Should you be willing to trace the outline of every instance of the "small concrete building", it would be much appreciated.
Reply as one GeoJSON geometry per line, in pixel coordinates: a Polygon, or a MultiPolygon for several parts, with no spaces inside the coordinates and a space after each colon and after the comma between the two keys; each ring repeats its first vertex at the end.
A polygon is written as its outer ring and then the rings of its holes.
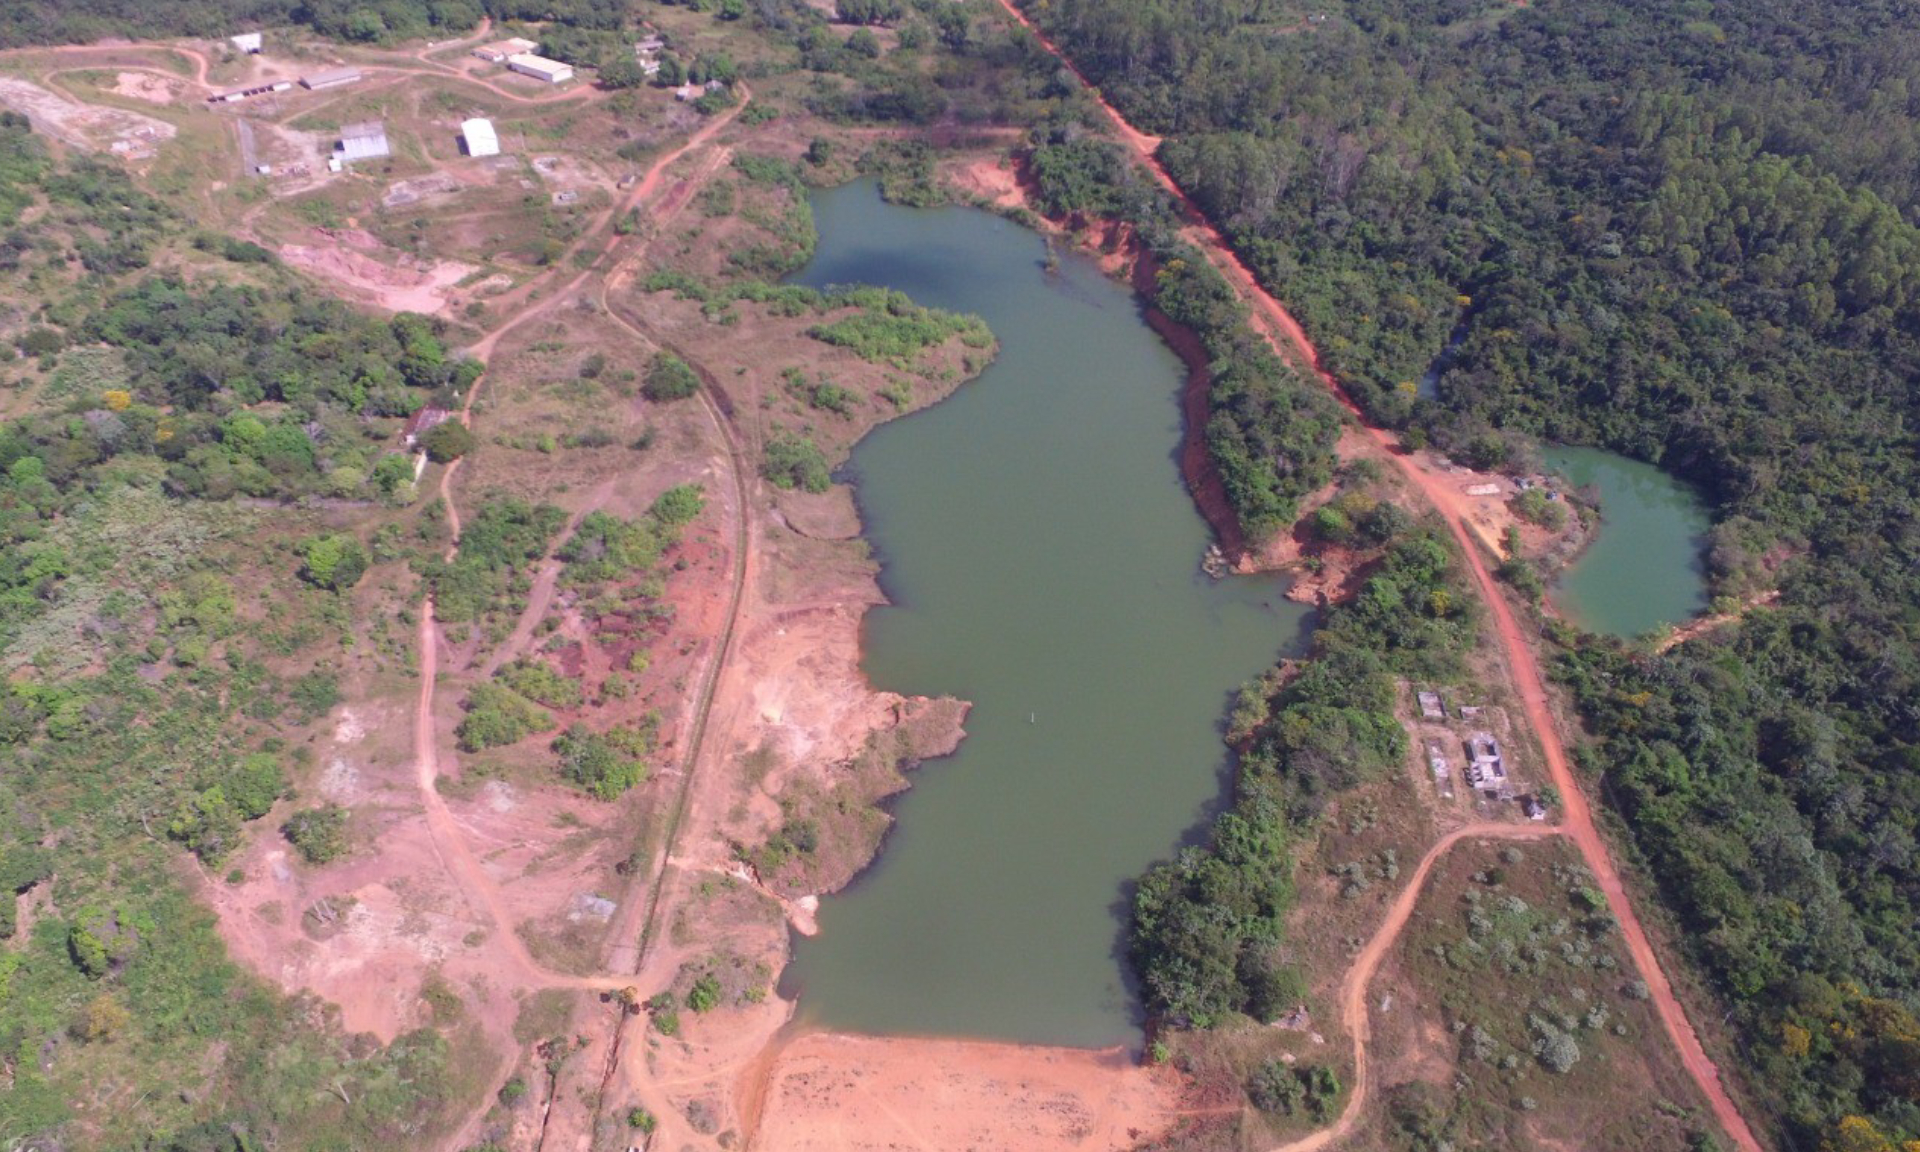
{"type": "Polygon", "coordinates": [[[300,84],[310,90],[319,90],[358,82],[364,77],[358,68],[347,66],[320,71],[300,78],[300,84]]]}
{"type": "Polygon", "coordinates": [[[494,63],[502,63],[515,55],[529,53],[538,46],[537,42],[519,37],[514,37],[483,45],[472,50],[472,55],[482,60],[494,63]]]}
{"type": "Polygon", "coordinates": [[[657,35],[651,35],[635,43],[636,54],[644,56],[657,54],[666,48],[665,39],[657,35]]]}
{"type": "Polygon", "coordinates": [[[370,121],[344,125],[341,131],[338,150],[343,164],[388,157],[391,153],[389,142],[386,136],[383,123],[378,121],[370,121]]]}
{"type": "Polygon", "coordinates": [[[520,53],[507,57],[506,66],[512,71],[537,78],[551,84],[558,84],[573,78],[575,71],[572,65],[528,53],[520,53]]]}
{"type": "Polygon", "coordinates": [[[237,50],[245,54],[260,54],[263,49],[263,34],[259,32],[253,32],[234,35],[228,38],[237,50]]]}
{"type": "Polygon", "coordinates": [[[682,102],[689,102],[697,99],[704,94],[704,89],[699,85],[687,83],[680,86],[674,90],[675,98],[682,102]]]}
{"type": "Polygon", "coordinates": [[[1433,692],[1417,692],[1417,699],[1423,718],[1429,720],[1445,720],[1444,704],[1440,696],[1433,692]]]}
{"type": "Polygon", "coordinates": [[[474,157],[488,157],[500,155],[500,147],[496,130],[487,118],[472,118],[462,122],[461,135],[468,155],[474,157]]]}
{"type": "Polygon", "coordinates": [[[1468,778],[1475,787],[1489,793],[1500,794],[1504,800],[1509,789],[1508,776],[1498,744],[1489,733],[1474,733],[1467,742],[1467,750],[1472,763],[1468,771],[1468,778]]]}

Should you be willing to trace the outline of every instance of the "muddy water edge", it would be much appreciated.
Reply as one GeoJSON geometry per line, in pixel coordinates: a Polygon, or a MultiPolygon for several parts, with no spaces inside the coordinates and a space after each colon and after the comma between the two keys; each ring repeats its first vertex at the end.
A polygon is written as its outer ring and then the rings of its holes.
{"type": "Polygon", "coordinates": [[[880,1034],[936,1034],[1089,1046],[1139,1043],[1139,1004],[1126,982],[1122,948],[1129,883],[1154,860],[1169,856],[1221,804],[1230,780],[1218,728],[1236,686],[1305,644],[1310,612],[1284,598],[1283,577],[1208,579],[1198,565],[1211,537],[1180,477],[1182,363],[1148,326],[1135,295],[1074,254],[1050,262],[1040,236],[976,209],[915,210],[884,204],[870,182],[817,195],[818,254],[795,280],[814,285],[865,283],[900,289],[919,303],[983,315],[1002,344],[994,366],[939,406],[882,427],[860,444],[849,466],[892,605],[868,615],[864,665],[877,686],[907,693],[951,693],[974,703],[958,754],[923,766],[894,810],[897,822],[874,866],[844,893],[823,901],[820,936],[800,941],[783,983],[806,1024],[880,1034]]]}

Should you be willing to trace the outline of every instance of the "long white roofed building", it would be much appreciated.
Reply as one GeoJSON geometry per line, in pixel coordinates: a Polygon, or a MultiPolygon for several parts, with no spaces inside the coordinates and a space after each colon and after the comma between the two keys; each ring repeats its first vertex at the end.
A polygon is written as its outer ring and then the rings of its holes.
{"type": "Polygon", "coordinates": [[[506,65],[512,71],[537,78],[552,84],[558,84],[573,78],[575,71],[572,65],[529,53],[520,53],[507,58],[506,65]]]}

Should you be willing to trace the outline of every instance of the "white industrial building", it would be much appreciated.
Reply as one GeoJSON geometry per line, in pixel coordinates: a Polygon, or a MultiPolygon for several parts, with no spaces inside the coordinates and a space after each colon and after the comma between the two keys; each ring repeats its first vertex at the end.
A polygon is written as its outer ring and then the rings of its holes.
{"type": "Polygon", "coordinates": [[[390,146],[382,122],[370,121],[348,124],[342,127],[338,149],[339,159],[344,163],[383,158],[390,156],[390,146]]]}
{"type": "Polygon", "coordinates": [[[461,135],[464,141],[468,155],[474,157],[488,157],[500,155],[500,146],[496,131],[490,120],[483,118],[470,118],[461,124],[461,135]]]}
{"type": "Polygon", "coordinates": [[[300,78],[300,84],[310,90],[318,90],[358,82],[364,77],[361,71],[353,67],[339,67],[311,74],[300,78]]]}
{"type": "Polygon", "coordinates": [[[259,32],[253,32],[234,35],[228,38],[237,50],[245,54],[260,54],[263,49],[263,34],[259,32]]]}
{"type": "Polygon", "coordinates": [[[575,70],[571,65],[529,53],[520,53],[507,57],[506,65],[512,71],[540,79],[551,84],[558,84],[574,78],[575,70]]]}
{"type": "Polygon", "coordinates": [[[516,55],[529,53],[538,46],[537,42],[522,37],[514,37],[491,43],[473,49],[472,54],[479,59],[494,63],[501,63],[516,55]]]}

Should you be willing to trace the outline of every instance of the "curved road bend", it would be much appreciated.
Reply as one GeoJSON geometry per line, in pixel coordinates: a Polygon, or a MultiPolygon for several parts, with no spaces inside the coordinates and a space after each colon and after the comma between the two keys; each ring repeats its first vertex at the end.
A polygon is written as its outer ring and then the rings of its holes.
{"type": "MultiPolygon", "coordinates": [[[[1624,881],[1594,823],[1591,807],[1574,774],[1553,720],[1538,661],[1454,502],[1400,448],[1392,432],[1369,422],[1326,368],[1303,329],[1278,300],[1263,289],[1213,225],[1153,156],[1158,139],[1134,129],[1073,64],[1010,0],[998,0],[1003,8],[1084,83],[1135,155],[1184,209],[1201,241],[1200,247],[1266,324],[1265,336],[1283,356],[1304,364],[1325,384],[1444,520],[1466,558],[1478,593],[1488,608],[1508,667],[1563,803],[1562,831],[1576,844],[1603,893],[1638,970],[1651,989],[1653,1005],[1687,1069],[1721,1125],[1743,1152],[1762,1152],[1763,1147],[1728,1094],[1718,1070],[1680,1004],[1626,892],[1624,881]]],[[[1352,1022],[1365,1028],[1364,996],[1359,1021],[1352,1022]]]]}

